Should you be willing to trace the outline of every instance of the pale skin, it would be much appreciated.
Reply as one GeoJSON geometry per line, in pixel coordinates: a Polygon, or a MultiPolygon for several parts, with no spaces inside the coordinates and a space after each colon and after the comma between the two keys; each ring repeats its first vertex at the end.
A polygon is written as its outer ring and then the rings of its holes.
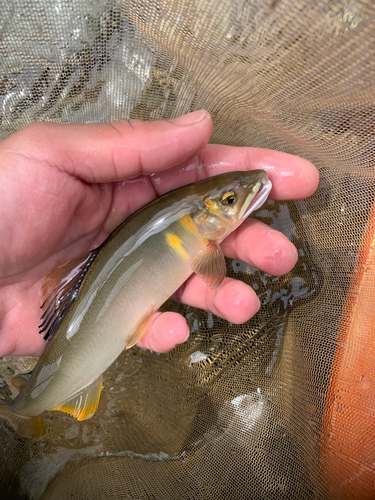
{"type": "MultiPolygon", "coordinates": [[[[143,122],[136,120],[116,122],[111,124],[68,125],[48,123],[38,123],[27,127],[0,143],[0,357],[8,355],[41,355],[46,343],[38,333],[41,281],[52,269],[68,260],[101,244],[117,225],[142,206],[167,191],[202,178],[231,170],[266,169],[274,186],[269,197],[276,200],[295,200],[310,196],[316,189],[319,177],[316,168],[308,161],[292,155],[264,149],[234,147],[208,144],[212,129],[211,115],[204,111],[197,111],[174,121],[143,122]]],[[[291,270],[297,261],[297,249],[284,235],[254,219],[249,219],[221,244],[226,256],[242,260],[272,275],[282,275],[291,270]]],[[[194,274],[172,298],[187,304],[208,310],[234,323],[242,323],[257,313],[260,304],[255,292],[243,282],[228,278],[215,290],[210,289],[194,274]]],[[[176,312],[155,313],[148,330],[138,345],[159,352],[167,352],[187,339],[189,332],[185,319],[176,312]]]]}

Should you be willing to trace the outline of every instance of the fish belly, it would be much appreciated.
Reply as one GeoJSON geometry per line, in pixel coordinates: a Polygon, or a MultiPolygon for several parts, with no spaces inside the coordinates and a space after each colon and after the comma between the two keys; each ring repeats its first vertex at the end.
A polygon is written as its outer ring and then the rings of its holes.
{"type": "MultiPolygon", "coordinates": [[[[93,382],[112,364],[126,346],[127,339],[144,320],[155,312],[184,282],[192,273],[190,262],[197,252],[204,248],[203,243],[196,238],[191,247],[185,245],[186,250],[176,249],[176,245],[171,245],[166,236],[161,234],[147,245],[132,254],[119,265],[116,273],[109,273],[109,278],[101,282],[90,295],[90,286],[96,283],[88,283],[85,290],[87,297],[74,304],[55,337],[47,347],[43,365],[37,369],[31,381],[26,404],[22,404],[19,414],[33,416],[60,405],[71,398],[93,382]]],[[[21,406],[14,400],[15,406],[21,406]]]]}

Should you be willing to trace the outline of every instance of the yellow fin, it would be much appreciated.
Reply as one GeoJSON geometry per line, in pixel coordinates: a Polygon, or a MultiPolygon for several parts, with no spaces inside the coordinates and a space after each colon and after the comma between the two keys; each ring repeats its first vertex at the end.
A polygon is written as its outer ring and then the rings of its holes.
{"type": "Polygon", "coordinates": [[[128,338],[127,337],[126,344],[126,349],[128,349],[135,345],[143,336],[146,332],[150,324],[154,311],[153,311],[143,319],[128,338]]]}
{"type": "Polygon", "coordinates": [[[88,386],[73,397],[59,406],[49,409],[52,411],[63,411],[78,419],[79,421],[89,419],[94,415],[99,403],[102,386],[102,375],[88,386]]]}
{"type": "Polygon", "coordinates": [[[192,261],[191,266],[194,272],[211,288],[217,288],[221,283],[225,277],[226,273],[226,267],[224,255],[219,244],[212,241],[205,250],[199,253],[197,257],[192,261]]]}
{"type": "Polygon", "coordinates": [[[22,416],[15,413],[6,405],[0,405],[0,416],[6,419],[17,433],[21,436],[26,438],[37,439],[41,439],[45,433],[45,428],[43,419],[40,417],[32,417],[22,416]]]}

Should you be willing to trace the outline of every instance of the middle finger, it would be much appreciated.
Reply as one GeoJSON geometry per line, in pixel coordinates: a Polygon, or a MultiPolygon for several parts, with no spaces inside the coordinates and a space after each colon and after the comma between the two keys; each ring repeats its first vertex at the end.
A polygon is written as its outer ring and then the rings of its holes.
{"type": "Polygon", "coordinates": [[[298,254],[296,247],[289,240],[285,235],[256,219],[247,219],[237,230],[229,235],[221,245],[225,256],[243,261],[265,272],[276,276],[285,274],[291,270],[297,262],[298,254]]]}

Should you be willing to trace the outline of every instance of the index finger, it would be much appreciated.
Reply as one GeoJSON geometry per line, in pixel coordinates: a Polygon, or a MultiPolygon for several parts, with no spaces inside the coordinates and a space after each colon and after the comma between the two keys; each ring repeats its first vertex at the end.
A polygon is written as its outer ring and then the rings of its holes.
{"type": "Polygon", "coordinates": [[[152,176],[154,186],[159,195],[183,185],[211,176],[230,171],[237,171],[260,169],[266,170],[273,185],[269,198],[277,200],[294,200],[306,198],[314,193],[318,185],[319,179],[319,173],[315,166],[307,160],[291,154],[262,148],[238,147],[209,144],[202,150],[200,154],[191,160],[167,172],[160,172],[152,176]]]}

